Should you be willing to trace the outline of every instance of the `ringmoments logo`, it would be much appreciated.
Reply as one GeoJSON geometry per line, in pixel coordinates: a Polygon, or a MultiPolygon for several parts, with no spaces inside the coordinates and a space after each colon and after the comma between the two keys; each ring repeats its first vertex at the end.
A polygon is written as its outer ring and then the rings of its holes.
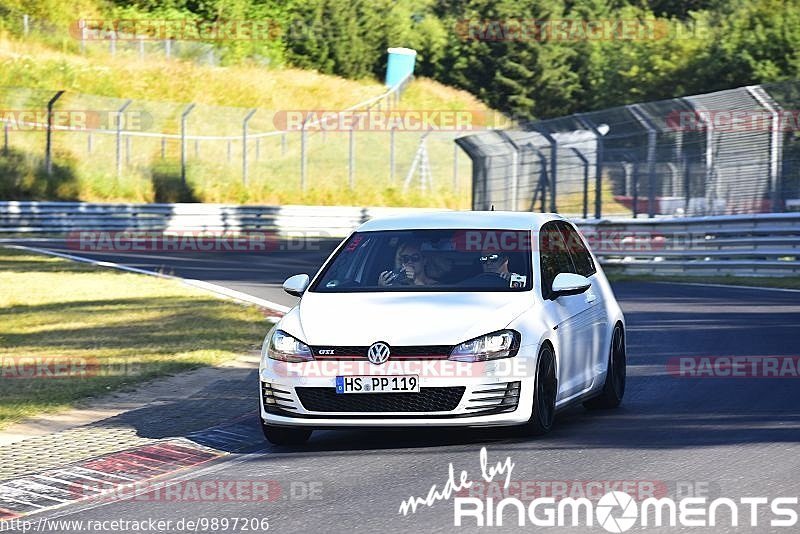
{"type": "MultiPolygon", "coordinates": [[[[453,500],[454,526],[472,528],[476,527],[529,526],[539,527],[592,526],[598,525],[608,532],[617,533],[626,532],[636,525],[662,527],[705,527],[728,526],[788,528],[796,527],[798,520],[798,497],[742,497],[737,500],[725,497],[689,496],[678,499],[659,496],[656,485],[648,486],[654,494],[638,500],[625,491],[612,488],[595,501],[586,497],[572,497],[538,496],[526,502],[516,496],[488,497],[462,496],[477,484],[502,484],[506,492],[511,486],[515,463],[509,458],[490,464],[487,448],[483,447],[480,452],[479,462],[481,479],[472,479],[467,469],[457,472],[451,462],[448,467],[447,478],[443,485],[433,484],[424,497],[411,497],[401,502],[398,513],[404,515],[417,514],[441,501],[453,500]]],[[[577,484],[588,489],[588,484],[577,484]]]]}

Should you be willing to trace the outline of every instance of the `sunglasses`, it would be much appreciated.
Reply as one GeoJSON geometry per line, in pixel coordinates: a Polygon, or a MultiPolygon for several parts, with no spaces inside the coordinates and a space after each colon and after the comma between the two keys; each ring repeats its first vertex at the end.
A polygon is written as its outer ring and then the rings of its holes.
{"type": "Polygon", "coordinates": [[[481,263],[492,262],[498,261],[501,257],[501,255],[499,254],[488,254],[490,255],[485,255],[480,257],[479,260],[481,263]]]}
{"type": "Polygon", "coordinates": [[[399,257],[400,261],[402,264],[419,262],[421,260],[421,256],[418,254],[413,254],[411,255],[402,255],[399,257]]]}

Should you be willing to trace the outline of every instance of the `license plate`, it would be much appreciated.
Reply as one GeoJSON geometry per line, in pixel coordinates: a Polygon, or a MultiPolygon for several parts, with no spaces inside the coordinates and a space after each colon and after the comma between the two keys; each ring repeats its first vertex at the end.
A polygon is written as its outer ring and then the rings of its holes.
{"type": "Polygon", "coordinates": [[[419,393],[419,379],[418,375],[395,375],[391,376],[336,376],[336,394],[357,393],[419,393]]]}

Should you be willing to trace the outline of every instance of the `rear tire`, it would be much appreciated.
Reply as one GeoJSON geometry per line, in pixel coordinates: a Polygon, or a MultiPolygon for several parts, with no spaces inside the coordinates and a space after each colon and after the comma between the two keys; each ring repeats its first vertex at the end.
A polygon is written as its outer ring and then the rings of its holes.
{"type": "Polygon", "coordinates": [[[598,409],[609,409],[619,407],[624,395],[626,380],[626,359],[624,333],[621,325],[616,325],[613,332],[611,345],[609,353],[608,369],[604,386],[600,394],[596,397],[586,401],[583,403],[584,407],[591,410],[598,409]]]}
{"type": "Polygon", "coordinates": [[[538,436],[546,434],[551,430],[555,417],[555,405],[558,387],[555,358],[552,348],[548,345],[544,345],[540,351],[538,358],[536,376],[534,388],[533,408],[531,418],[522,428],[522,433],[527,436],[538,436]]]}
{"type": "Polygon", "coordinates": [[[312,429],[282,427],[270,425],[263,422],[261,424],[263,434],[268,441],[275,445],[284,446],[299,445],[303,444],[308,440],[312,433],[312,429]]]}

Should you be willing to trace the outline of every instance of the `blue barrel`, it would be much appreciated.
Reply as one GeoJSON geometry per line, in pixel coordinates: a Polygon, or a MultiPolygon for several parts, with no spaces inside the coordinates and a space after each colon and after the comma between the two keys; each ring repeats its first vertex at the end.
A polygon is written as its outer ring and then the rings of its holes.
{"type": "Polygon", "coordinates": [[[390,87],[395,86],[410,74],[414,74],[415,62],[417,53],[415,50],[407,48],[388,48],[388,59],[385,84],[390,87]]]}

